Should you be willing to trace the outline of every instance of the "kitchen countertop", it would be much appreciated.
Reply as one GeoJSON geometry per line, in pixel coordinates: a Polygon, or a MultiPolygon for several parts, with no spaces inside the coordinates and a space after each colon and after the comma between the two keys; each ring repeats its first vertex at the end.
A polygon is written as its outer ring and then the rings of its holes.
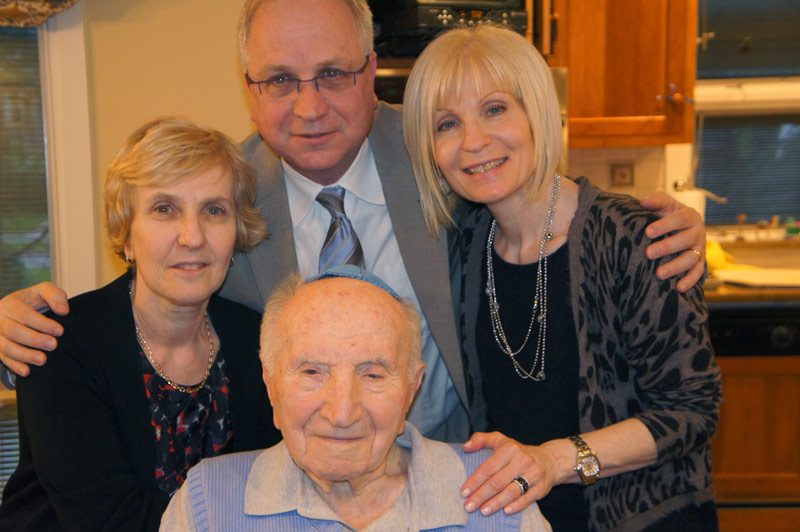
{"type": "Polygon", "coordinates": [[[759,288],[740,286],[726,283],[722,283],[715,288],[705,288],[705,295],[710,307],[714,307],[718,304],[737,302],[773,302],[790,303],[792,302],[800,304],[800,288],[759,288]]]}
{"type": "MultiPolygon", "coordinates": [[[[735,264],[753,265],[761,268],[800,269],[800,238],[787,239],[779,238],[765,239],[770,235],[768,230],[761,230],[754,226],[744,226],[743,230],[735,226],[708,227],[710,241],[720,241],[723,249],[732,256],[735,264]],[[742,233],[747,240],[736,239],[742,233]]],[[[712,276],[705,283],[705,295],[711,309],[732,306],[785,306],[800,307],[800,287],[765,287],[747,286],[724,282],[712,276]]],[[[777,229],[778,233],[784,233],[783,229],[777,229]]]]}

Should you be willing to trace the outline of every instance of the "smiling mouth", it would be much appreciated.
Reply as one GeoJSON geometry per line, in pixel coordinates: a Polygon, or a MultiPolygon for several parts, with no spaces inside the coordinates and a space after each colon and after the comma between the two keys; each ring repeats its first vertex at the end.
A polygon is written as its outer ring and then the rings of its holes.
{"type": "Polygon", "coordinates": [[[185,270],[198,270],[203,268],[207,266],[207,264],[203,263],[193,263],[189,264],[178,264],[173,267],[175,268],[185,270]]]}
{"type": "Polygon", "coordinates": [[[317,133],[300,133],[296,134],[296,136],[307,139],[317,139],[325,137],[331,134],[331,132],[319,132],[317,133]]]}
{"type": "Polygon", "coordinates": [[[320,435],[318,437],[324,440],[335,443],[350,443],[359,441],[363,438],[359,436],[330,436],[320,435]]]}
{"type": "Polygon", "coordinates": [[[506,162],[507,158],[502,158],[487,163],[472,167],[464,169],[464,172],[470,175],[480,174],[488,171],[501,165],[506,162]]]}

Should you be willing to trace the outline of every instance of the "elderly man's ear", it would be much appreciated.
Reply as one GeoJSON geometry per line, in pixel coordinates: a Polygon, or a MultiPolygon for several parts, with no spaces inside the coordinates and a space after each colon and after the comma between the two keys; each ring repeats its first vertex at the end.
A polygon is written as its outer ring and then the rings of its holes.
{"type": "Polygon", "coordinates": [[[412,389],[411,387],[410,401],[408,405],[406,405],[407,410],[410,409],[410,406],[414,399],[421,385],[426,365],[424,362],[421,362],[419,367],[411,383],[412,389]]]}
{"type": "Polygon", "coordinates": [[[264,382],[267,389],[270,405],[273,406],[273,423],[276,429],[280,430],[276,413],[274,409],[274,402],[272,394],[273,394],[272,390],[269,383],[270,379],[270,375],[266,368],[264,368],[262,373],[262,377],[264,382]]]}

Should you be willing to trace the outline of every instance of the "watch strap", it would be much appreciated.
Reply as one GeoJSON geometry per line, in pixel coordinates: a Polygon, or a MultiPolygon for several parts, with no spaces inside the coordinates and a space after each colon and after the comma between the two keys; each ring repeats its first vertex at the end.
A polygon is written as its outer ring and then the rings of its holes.
{"type": "Polygon", "coordinates": [[[581,436],[574,435],[567,438],[577,447],[576,465],[573,469],[577,471],[584,485],[589,485],[594,483],[598,480],[600,471],[600,465],[595,454],[581,436]]]}

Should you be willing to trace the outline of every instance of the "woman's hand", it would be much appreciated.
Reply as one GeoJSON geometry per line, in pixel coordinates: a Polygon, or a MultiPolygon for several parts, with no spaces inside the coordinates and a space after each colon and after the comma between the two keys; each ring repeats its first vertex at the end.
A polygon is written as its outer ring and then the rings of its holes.
{"type": "Polygon", "coordinates": [[[521,511],[535,501],[544,497],[557,482],[558,464],[555,455],[547,448],[547,444],[540,446],[532,446],[524,445],[498,432],[490,433],[475,433],[463,447],[466,452],[473,452],[484,448],[493,449],[494,453],[468,478],[462,487],[462,496],[468,497],[464,507],[470,512],[480,509],[482,515],[489,515],[501,509],[510,514],[521,511]],[[529,483],[529,490],[524,494],[521,486],[513,480],[520,475],[529,483]]]}
{"type": "Polygon", "coordinates": [[[646,253],[648,258],[654,259],[673,254],[677,256],[659,267],[656,273],[661,280],[684,273],[683,277],[677,282],[677,289],[682,292],[690,289],[701,279],[705,271],[706,237],[705,226],[699,212],[679,202],[664,192],[656,192],[647,196],[640,201],[642,206],[656,212],[662,219],[652,223],[646,229],[646,235],[652,239],[671,232],[676,233],[647,247],[646,253]]]}

